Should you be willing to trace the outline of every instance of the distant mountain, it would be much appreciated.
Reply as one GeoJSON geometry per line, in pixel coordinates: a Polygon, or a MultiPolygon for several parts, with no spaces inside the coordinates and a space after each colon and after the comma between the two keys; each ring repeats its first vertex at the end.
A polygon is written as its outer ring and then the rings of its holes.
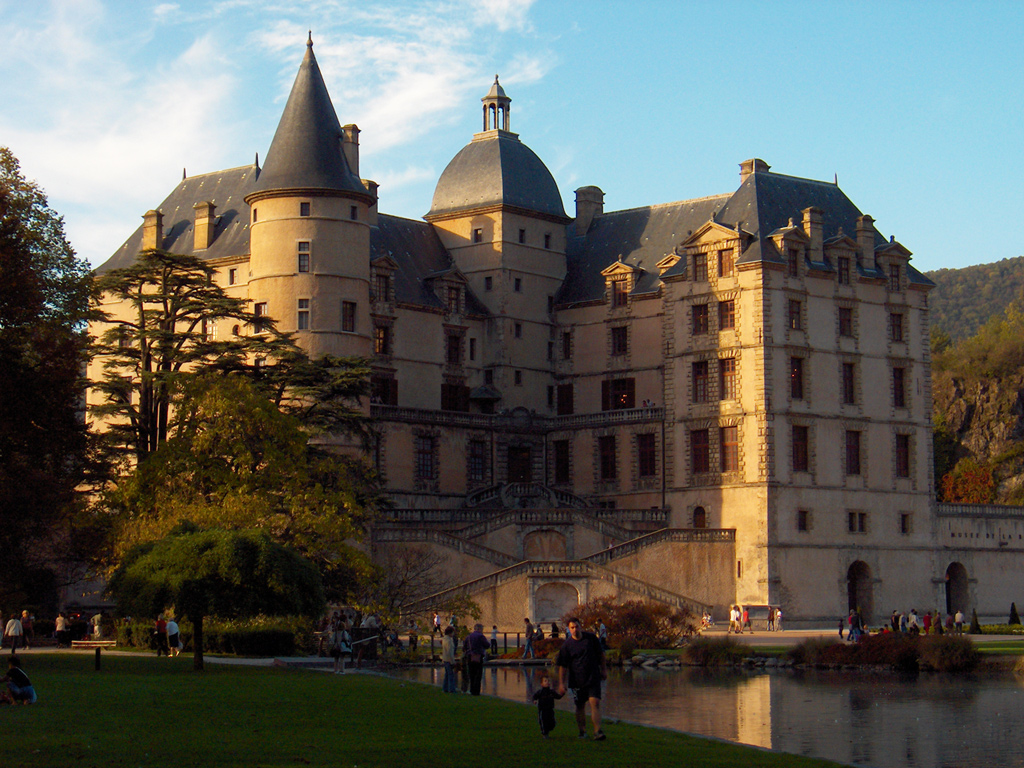
{"type": "Polygon", "coordinates": [[[973,336],[992,316],[1001,313],[1024,289],[1024,255],[992,263],[976,265],[957,269],[942,269],[924,273],[938,286],[929,295],[930,316],[932,325],[944,331],[955,341],[973,336]]]}

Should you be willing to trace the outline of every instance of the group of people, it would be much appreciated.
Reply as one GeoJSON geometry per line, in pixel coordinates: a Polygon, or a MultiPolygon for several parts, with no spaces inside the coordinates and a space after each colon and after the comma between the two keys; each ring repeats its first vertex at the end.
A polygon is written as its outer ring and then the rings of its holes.
{"type": "Polygon", "coordinates": [[[178,656],[183,647],[179,626],[173,616],[165,618],[165,614],[160,614],[155,622],[152,632],[153,643],[155,647],[157,656],[178,656]]]}
{"type": "MultiPolygon", "coordinates": [[[[907,612],[893,610],[888,624],[882,627],[880,631],[914,635],[927,634],[963,634],[965,617],[962,611],[958,610],[954,613],[947,614],[944,619],[937,609],[920,615],[914,608],[907,612]]],[[[846,640],[855,641],[869,632],[858,610],[851,610],[846,620],[839,620],[839,637],[843,639],[844,627],[847,631],[846,640]]]]}
{"type": "Polygon", "coordinates": [[[27,610],[23,610],[19,616],[16,612],[4,625],[0,615],[0,625],[4,626],[2,637],[0,637],[0,649],[6,642],[10,647],[11,653],[15,654],[18,649],[30,649],[30,641],[34,639],[34,616],[27,610]]]}
{"type": "MultiPolygon", "coordinates": [[[[730,610],[730,619],[728,632],[742,634],[745,629],[753,633],[752,619],[750,615],[749,606],[733,605],[730,610]]],[[[782,610],[777,606],[767,606],[766,631],[782,631],[782,610]]],[[[710,616],[706,611],[702,624],[702,629],[711,625],[710,616]]]]}

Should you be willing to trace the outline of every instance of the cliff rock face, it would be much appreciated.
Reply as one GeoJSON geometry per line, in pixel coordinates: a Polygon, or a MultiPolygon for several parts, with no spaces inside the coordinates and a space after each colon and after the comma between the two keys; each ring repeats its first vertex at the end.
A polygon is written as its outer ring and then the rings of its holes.
{"type": "Polygon", "coordinates": [[[1024,374],[993,380],[964,379],[945,372],[936,372],[933,382],[933,409],[936,432],[935,443],[937,472],[936,483],[941,484],[940,474],[951,469],[958,460],[968,457],[992,468],[997,484],[995,503],[1020,504],[1024,495],[1024,374]]]}

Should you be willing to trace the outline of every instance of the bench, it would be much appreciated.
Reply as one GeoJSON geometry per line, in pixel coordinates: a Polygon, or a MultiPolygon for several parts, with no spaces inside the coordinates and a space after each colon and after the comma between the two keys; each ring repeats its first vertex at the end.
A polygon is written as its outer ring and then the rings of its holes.
{"type": "Polygon", "coordinates": [[[99,648],[112,648],[116,646],[116,640],[74,640],[70,643],[72,648],[88,649],[99,648]]]}

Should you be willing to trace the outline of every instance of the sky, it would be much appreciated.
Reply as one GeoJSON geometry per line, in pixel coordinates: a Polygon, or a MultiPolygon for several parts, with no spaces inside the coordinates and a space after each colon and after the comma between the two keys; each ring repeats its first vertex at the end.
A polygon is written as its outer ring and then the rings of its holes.
{"type": "Polygon", "coordinates": [[[778,173],[837,182],[851,200],[910,251],[920,271],[990,262],[1024,254],[1024,227],[1014,226],[1024,211],[1022,119],[1024,112],[1024,2],[719,2],[566,0],[221,0],[150,2],[139,0],[0,0],[0,141],[20,159],[23,173],[46,191],[78,253],[97,267],[115,251],[183,177],[244,165],[265,157],[312,30],[314,50],[341,122],[360,125],[360,175],[380,182],[380,211],[418,219],[429,210],[435,183],[447,164],[481,127],[481,101],[497,73],[511,100],[511,127],[554,173],[568,214],[574,215],[574,189],[595,184],[604,190],[607,211],[732,192],[739,184],[739,162],[762,157],[778,173]]]}

